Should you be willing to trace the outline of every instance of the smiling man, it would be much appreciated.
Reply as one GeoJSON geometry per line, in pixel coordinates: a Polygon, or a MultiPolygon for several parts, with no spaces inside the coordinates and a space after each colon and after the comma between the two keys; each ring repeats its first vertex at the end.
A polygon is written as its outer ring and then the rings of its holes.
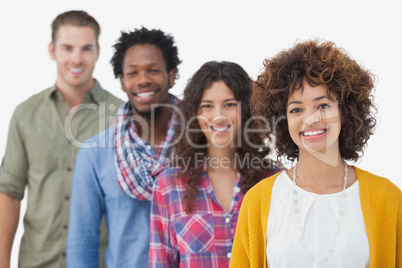
{"type": "Polygon", "coordinates": [[[116,109],[110,108],[120,106],[122,101],[103,89],[92,75],[99,53],[98,37],[100,33],[100,26],[93,17],[82,11],[68,11],[56,17],[52,24],[52,40],[49,46],[49,52],[57,67],[57,76],[55,85],[29,98],[16,108],[10,123],[6,152],[3,160],[0,177],[0,268],[10,267],[10,254],[20,214],[20,202],[23,198],[26,186],[28,186],[27,212],[24,217],[24,233],[20,246],[19,267],[66,267],[66,247],[72,176],[77,153],[82,142],[109,126],[109,117],[114,117],[116,109]]]}
{"type": "Polygon", "coordinates": [[[120,80],[122,90],[127,94],[129,101],[122,105],[117,112],[114,125],[103,132],[89,139],[86,143],[92,143],[101,140],[106,140],[104,147],[82,148],[77,157],[76,168],[74,172],[67,251],[67,266],[76,268],[83,267],[98,267],[99,251],[99,226],[102,216],[105,215],[109,233],[109,245],[106,254],[106,267],[148,267],[148,261],[150,225],[150,202],[154,178],[164,169],[174,135],[175,115],[172,111],[179,100],[168,92],[173,85],[178,74],[177,66],[181,63],[173,38],[159,30],[150,30],[143,28],[134,31],[122,34],[115,46],[115,53],[111,60],[116,78],[120,80]]]}

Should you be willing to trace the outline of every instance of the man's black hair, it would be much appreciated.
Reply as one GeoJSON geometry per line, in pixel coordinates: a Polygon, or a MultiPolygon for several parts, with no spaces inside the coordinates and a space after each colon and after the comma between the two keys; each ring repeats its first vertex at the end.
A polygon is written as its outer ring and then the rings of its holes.
{"type": "Polygon", "coordinates": [[[166,62],[167,68],[167,72],[169,72],[173,69],[176,69],[176,78],[178,78],[178,70],[177,66],[181,63],[180,59],[178,57],[178,51],[174,40],[172,36],[161,31],[156,29],[150,30],[144,27],[140,29],[136,29],[132,32],[121,32],[122,34],[114,46],[115,52],[110,62],[112,64],[115,77],[116,78],[123,74],[122,66],[124,59],[126,51],[130,48],[135,45],[140,45],[149,44],[157,46],[161,51],[166,62]]]}

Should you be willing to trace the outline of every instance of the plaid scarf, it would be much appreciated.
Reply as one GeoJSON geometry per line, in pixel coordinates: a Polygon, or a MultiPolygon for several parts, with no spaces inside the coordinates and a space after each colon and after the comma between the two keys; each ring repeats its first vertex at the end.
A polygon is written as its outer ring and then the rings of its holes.
{"type": "MultiPolygon", "coordinates": [[[[140,137],[135,125],[132,115],[132,108],[129,101],[121,106],[117,112],[115,119],[115,149],[114,156],[115,166],[117,171],[118,183],[120,187],[128,196],[141,200],[151,200],[154,178],[165,168],[169,161],[166,157],[167,152],[174,137],[174,128],[176,115],[174,111],[168,125],[168,129],[166,137],[161,143],[156,155],[151,145],[140,137]]],[[[179,100],[171,94],[172,105],[177,106],[179,100]]]]}

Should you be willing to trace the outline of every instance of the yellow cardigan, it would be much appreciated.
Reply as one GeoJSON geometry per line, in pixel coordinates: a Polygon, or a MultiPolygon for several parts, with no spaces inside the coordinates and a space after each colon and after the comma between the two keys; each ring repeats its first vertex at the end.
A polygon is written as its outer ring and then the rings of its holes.
{"type": "MultiPolygon", "coordinates": [[[[402,193],[400,189],[387,179],[372,174],[368,172],[355,167],[359,185],[362,211],[369,243],[370,255],[370,268],[402,268],[402,193]]],[[[278,173],[260,182],[247,192],[241,206],[231,257],[230,268],[237,267],[241,268],[250,267],[267,267],[266,254],[266,234],[270,203],[270,198],[274,181],[279,173],[278,173]]]]}

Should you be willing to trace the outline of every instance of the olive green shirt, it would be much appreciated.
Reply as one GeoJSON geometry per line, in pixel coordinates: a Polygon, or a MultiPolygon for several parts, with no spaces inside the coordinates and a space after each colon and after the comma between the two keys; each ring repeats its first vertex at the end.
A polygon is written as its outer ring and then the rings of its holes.
{"type": "Polygon", "coordinates": [[[72,116],[69,112],[69,107],[55,86],[47,89],[31,97],[16,108],[10,122],[6,151],[3,159],[0,176],[0,191],[20,200],[24,198],[24,190],[27,185],[27,209],[24,219],[24,233],[20,244],[19,267],[67,267],[65,258],[72,179],[75,159],[81,146],[102,146],[102,140],[97,144],[84,144],[86,139],[102,131],[114,122],[114,116],[120,106],[124,102],[103,89],[95,79],[94,87],[85,95],[82,103],[72,116]]]}

